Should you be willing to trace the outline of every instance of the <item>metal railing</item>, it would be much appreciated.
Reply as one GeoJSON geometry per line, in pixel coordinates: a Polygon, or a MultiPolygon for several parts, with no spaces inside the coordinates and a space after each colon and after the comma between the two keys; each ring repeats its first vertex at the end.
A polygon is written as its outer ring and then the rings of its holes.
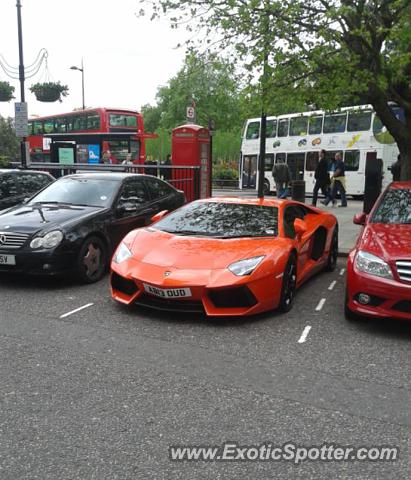
{"type": "MultiPolygon", "coordinates": [[[[63,164],[39,162],[33,162],[26,169],[48,172],[56,178],[67,175],[84,172],[120,172],[144,174],[155,176],[169,183],[177,189],[184,191],[187,201],[192,201],[200,198],[200,166],[149,165],[145,164],[141,165],[105,164],[91,164],[87,163],[63,164]]],[[[21,163],[14,162],[10,164],[14,168],[22,168],[21,163]]]]}

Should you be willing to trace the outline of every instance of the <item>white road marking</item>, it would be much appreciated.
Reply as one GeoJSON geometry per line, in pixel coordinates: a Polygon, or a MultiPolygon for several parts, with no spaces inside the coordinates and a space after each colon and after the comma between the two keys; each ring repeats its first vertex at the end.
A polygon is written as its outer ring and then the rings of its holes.
{"type": "Polygon", "coordinates": [[[345,272],[345,268],[342,268],[340,271],[340,275],[343,276],[345,272]]]}
{"type": "Polygon", "coordinates": [[[331,291],[332,291],[337,282],[335,281],[334,281],[329,285],[328,290],[331,291]]]}
{"type": "Polygon", "coordinates": [[[91,306],[95,304],[93,303],[89,303],[87,304],[82,306],[76,309],[61,315],[59,318],[64,318],[69,316],[75,313],[91,306]]]}
{"type": "Polygon", "coordinates": [[[309,332],[311,330],[311,326],[306,326],[303,331],[301,336],[298,341],[298,343],[303,343],[305,342],[309,332]]]}
{"type": "Polygon", "coordinates": [[[315,307],[315,311],[321,311],[321,310],[323,307],[326,301],[326,298],[322,298],[319,302],[316,308],[315,307]]]}

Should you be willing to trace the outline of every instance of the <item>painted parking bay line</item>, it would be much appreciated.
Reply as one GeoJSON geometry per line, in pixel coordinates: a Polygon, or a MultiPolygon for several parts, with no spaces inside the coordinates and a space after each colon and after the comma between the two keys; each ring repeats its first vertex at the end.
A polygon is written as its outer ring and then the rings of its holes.
{"type": "Polygon", "coordinates": [[[64,314],[60,315],[59,319],[60,318],[65,318],[73,314],[91,306],[95,304],[93,303],[88,303],[78,308],[64,314]]]}
{"type": "Polygon", "coordinates": [[[309,333],[311,329],[311,325],[307,325],[304,329],[302,335],[301,333],[301,337],[298,339],[298,343],[303,343],[307,340],[307,336],[309,333]]]}
{"type": "Polygon", "coordinates": [[[315,311],[321,311],[326,301],[326,298],[322,298],[319,302],[315,309],[315,311]]]}
{"type": "Polygon", "coordinates": [[[337,282],[338,281],[334,281],[329,285],[328,290],[331,291],[332,291],[335,286],[337,282]]]}

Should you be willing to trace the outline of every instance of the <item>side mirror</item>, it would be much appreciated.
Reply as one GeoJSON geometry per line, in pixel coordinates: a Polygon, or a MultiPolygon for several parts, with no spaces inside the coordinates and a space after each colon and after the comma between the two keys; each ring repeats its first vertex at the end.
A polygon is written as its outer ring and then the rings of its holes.
{"type": "Polygon", "coordinates": [[[164,210],[159,212],[152,217],[151,218],[151,222],[152,224],[157,222],[162,219],[165,215],[166,215],[170,212],[168,210],[164,210]]]}
{"type": "Polygon", "coordinates": [[[353,223],[359,225],[365,225],[368,216],[366,213],[362,212],[357,214],[353,217],[353,223]]]}
{"type": "Polygon", "coordinates": [[[295,232],[298,237],[302,237],[303,235],[307,230],[307,225],[305,221],[299,218],[296,218],[294,221],[294,226],[295,232]]]}

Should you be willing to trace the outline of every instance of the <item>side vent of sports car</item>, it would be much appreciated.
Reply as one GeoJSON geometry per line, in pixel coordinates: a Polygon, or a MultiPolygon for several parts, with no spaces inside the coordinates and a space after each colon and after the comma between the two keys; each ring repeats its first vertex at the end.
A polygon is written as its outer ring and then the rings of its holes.
{"type": "Polygon", "coordinates": [[[128,296],[134,295],[138,290],[138,288],[134,281],[125,278],[121,276],[114,272],[111,275],[111,285],[113,289],[118,291],[128,296]]]}
{"type": "Polygon", "coordinates": [[[251,291],[245,286],[241,286],[241,287],[218,289],[208,291],[208,296],[216,308],[244,308],[251,307],[256,305],[257,301],[251,291]]]}

